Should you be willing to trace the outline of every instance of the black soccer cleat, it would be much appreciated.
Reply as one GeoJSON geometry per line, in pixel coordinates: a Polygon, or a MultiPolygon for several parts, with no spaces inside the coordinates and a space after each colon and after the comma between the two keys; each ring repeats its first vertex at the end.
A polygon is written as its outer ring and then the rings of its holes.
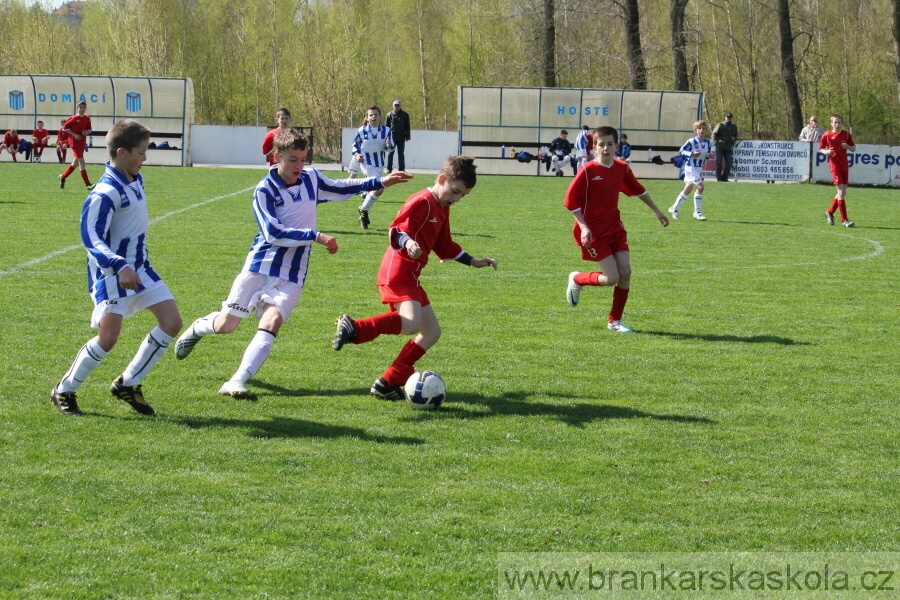
{"type": "Polygon", "coordinates": [[[362,209],[358,209],[359,216],[358,220],[362,229],[368,229],[370,224],[370,220],[369,218],[368,211],[362,209]]]}
{"type": "Polygon", "coordinates": [[[59,185],[61,189],[64,189],[66,180],[65,179],[61,174],[60,176],[58,176],[59,181],[59,185]]]}
{"type": "Polygon", "coordinates": [[[337,321],[337,325],[335,334],[333,338],[333,347],[336,351],[341,349],[345,344],[353,342],[356,336],[357,331],[355,322],[348,314],[341,314],[337,321]]]}
{"type": "Polygon", "coordinates": [[[370,389],[370,393],[374,396],[380,399],[393,401],[405,399],[404,387],[389,384],[384,378],[377,378],[370,389]]]}
{"type": "Polygon", "coordinates": [[[60,412],[65,415],[83,415],[82,411],[78,408],[75,392],[59,392],[55,386],[50,394],[51,400],[60,412]]]}
{"type": "Polygon", "coordinates": [[[123,384],[123,377],[121,376],[113,382],[110,387],[110,392],[116,397],[127,403],[137,412],[144,415],[154,415],[155,411],[144,399],[140,384],[132,386],[127,386],[123,384]]]}

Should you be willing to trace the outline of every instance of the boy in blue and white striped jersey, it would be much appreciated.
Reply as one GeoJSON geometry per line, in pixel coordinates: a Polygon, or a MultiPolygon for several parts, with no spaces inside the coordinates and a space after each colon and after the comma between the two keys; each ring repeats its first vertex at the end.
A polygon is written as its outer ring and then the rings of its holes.
{"type": "Polygon", "coordinates": [[[124,319],[146,308],[156,317],[158,324],[145,338],[133,360],[110,388],[111,393],[142,414],[151,415],[155,412],[144,400],[140,382],[163,355],[182,326],[182,320],[171,292],[150,264],[146,241],[149,220],[146,197],[139,172],[145,159],[151,131],[134,120],[122,120],[113,125],[106,137],[110,159],[103,175],[89,194],[82,208],[81,236],[88,253],[88,284],[94,307],[91,324],[99,333],[82,347],[69,370],[51,392],[51,400],[64,415],[81,415],[75,394],[83,382],[117,343],[124,319]]]}
{"type": "Polygon", "coordinates": [[[702,173],[705,161],[715,155],[711,144],[711,140],[706,137],[708,130],[707,125],[704,120],[699,120],[692,125],[696,135],[685,143],[680,150],[680,154],[685,157],[684,168],[684,176],[685,186],[683,190],[678,196],[674,204],[667,210],[675,220],[679,218],[678,209],[687,198],[689,193],[696,187],[694,195],[694,218],[701,221],[707,220],[702,211],[704,184],[702,173]]]}
{"type": "Polygon", "coordinates": [[[289,129],[276,134],[274,142],[276,163],[256,187],[252,203],[253,213],[259,229],[244,263],[221,310],[197,319],[176,342],[176,358],[185,359],[200,339],[208,334],[227,334],[235,331],[241,321],[254,313],[259,323],[257,332],[250,343],[236,372],[219,390],[220,394],[240,398],[252,398],[253,394],[245,383],[256,374],[270,354],[274,340],[281,326],[287,321],[300,298],[306,277],[313,242],[324,245],[332,255],[339,249],[336,239],[316,229],[316,209],[319,204],[331,201],[344,201],[363,191],[379,190],[412,179],[406,172],[396,172],[386,177],[361,180],[332,180],[315,169],[304,170],[309,140],[297,130],[289,129]]]}
{"type": "Polygon", "coordinates": [[[582,129],[576,138],[574,148],[575,146],[575,156],[577,163],[577,168],[581,167],[591,159],[592,139],[589,126],[583,124],[582,129]]]}
{"type": "MultiPolygon", "coordinates": [[[[380,124],[381,118],[381,110],[374,104],[367,109],[365,123],[358,131],[354,139],[352,150],[353,155],[366,177],[376,177],[382,174],[387,166],[387,153],[394,145],[391,130],[387,127],[380,124]]],[[[358,210],[360,226],[367,230],[370,223],[369,212],[379,196],[383,193],[383,188],[376,191],[369,191],[358,210]]]]}

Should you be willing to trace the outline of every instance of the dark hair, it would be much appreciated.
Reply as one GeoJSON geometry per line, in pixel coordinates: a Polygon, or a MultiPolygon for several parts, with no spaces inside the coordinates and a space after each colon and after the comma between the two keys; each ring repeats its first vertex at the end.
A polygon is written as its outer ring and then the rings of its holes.
{"type": "Polygon", "coordinates": [[[448,157],[443,164],[439,173],[444,176],[449,180],[457,180],[462,182],[468,189],[474,188],[476,184],[476,167],[473,157],[465,156],[458,156],[454,157],[448,157]]]}
{"type": "Polygon", "coordinates": [[[86,109],[87,105],[87,102],[83,100],[81,100],[76,104],[76,108],[83,105],[84,105],[86,109]]]}
{"type": "Polygon", "coordinates": [[[124,119],[115,123],[106,135],[106,142],[110,158],[115,159],[119,148],[131,151],[143,142],[149,140],[151,136],[151,132],[148,128],[136,121],[131,119],[124,119]]]}
{"type": "Polygon", "coordinates": [[[276,117],[279,113],[283,113],[285,117],[291,118],[291,114],[288,108],[284,107],[280,107],[276,112],[276,117]]]}
{"type": "Polygon", "coordinates": [[[560,135],[568,135],[568,132],[565,130],[561,130],[560,135]]]}
{"type": "Polygon", "coordinates": [[[602,125],[595,130],[593,135],[595,146],[601,136],[612,136],[614,143],[618,144],[619,138],[617,129],[611,126],[606,125],[602,125]]]}
{"type": "Polygon", "coordinates": [[[378,112],[379,116],[383,113],[377,105],[372,105],[366,109],[366,112],[373,110],[378,112]]]}
{"type": "Polygon", "coordinates": [[[308,147],[308,138],[295,128],[289,128],[276,134],[274,138],[274,149],[276,153],[281,154],[285,153],[291,150],[306,150],[308,147]]]}

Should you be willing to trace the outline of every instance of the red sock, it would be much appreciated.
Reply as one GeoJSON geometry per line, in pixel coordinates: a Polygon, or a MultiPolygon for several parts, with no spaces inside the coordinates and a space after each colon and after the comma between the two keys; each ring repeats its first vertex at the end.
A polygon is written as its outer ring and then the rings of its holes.
{"type": "Polygon", "coordinates": [[[837,210],[839,205],[839,201],[835,198],[834,198],[828,210],[827,209],[828,214],[833,214],[837,210]]]}
{"type": "Polygon", "coordinates": [[[410,340],[404,346],[390,367],[383,373],[382,378],[386,380],[388,384],[401,386],[405,384],[407,379],[415,372],[414,363],[426,354],[426,350],[417,344],[414,340],[410,340]]]}
{"type": "Polygon", "coordinates": [[[62,178],[65,179],[74,171],[74,167],[71,165],[69,165],[62,174],[62,178]]]}
{"type": "Polygon", "coordinates": [[[357,332],[353,344],[362,344],[373,340],[382,334],[399,335],[402,329],[402,321],[399,313],[391,311],[376,316],[355,321],[357,332]]]}
{"type": "Polygon", "coordinates": [[[846,221],[848,220],[845,202],[836,200],[839,210],[842,222],[846,221]]]}
{"type": "Polygon", "coordinates": [[[86,186],[90,186],[91,184],[87,174],[86,170],[82,170],[81,169],[80,174],[86,186]]]}
{"type": "Polygon", "coordinates": [[[603,273],[599,272],[579,272],[574,278],[575,284],[582,286],[599,286],[599,276],[603,273]]]}
{"type": "Polygon", "coordinates": [[[629,288],[622,288],[616,285],[613,291],[613,301],[611,310],[608,318],[609,322],[621,320],[627,300],[629,292],[629,288]]]}

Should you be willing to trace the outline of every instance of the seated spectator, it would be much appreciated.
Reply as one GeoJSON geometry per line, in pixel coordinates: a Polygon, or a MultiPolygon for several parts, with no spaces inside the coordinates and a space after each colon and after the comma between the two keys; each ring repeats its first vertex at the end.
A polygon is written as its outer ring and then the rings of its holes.
{"type": "Polygon", "coordinates": [[[49,135],[49,131],[45,129],[43,121],[37,121],[36,126],[32,133],[33,162],[41,162],[41,157],[44,149],[47,147],[49,135]]]}
{"type": "Polygon", "coordinates": [[[617,145],[615,157],[619,159],[624,161],[629,164],[631,163],[631,146],[628,142],[628,138],[626,134],[622,133],[619,144],[617,145]]]}
{"type": "Polygon", "coordinates": [[[4,149],[11,155],[14,162],[17,162],[17,153],[19,150],[19,145],[20,141],[16,130],[12,129],[5,134],[2,144],[0,144],[0,154],[1,156],[4,149]]]}
{"type": "Polygon", "coordinates": [[[549,147],[549,152],[544,158],[545,166],[545,170],[548,171],[552,168],[557,177],[562,177],[562,167],[571,163],[573,170],[573,176],[577,171],[577,165],[575,160],[571,155],[574,146],[567,140],[568,131],[561,129],[560,136],[552,141],[549,147]]]}

